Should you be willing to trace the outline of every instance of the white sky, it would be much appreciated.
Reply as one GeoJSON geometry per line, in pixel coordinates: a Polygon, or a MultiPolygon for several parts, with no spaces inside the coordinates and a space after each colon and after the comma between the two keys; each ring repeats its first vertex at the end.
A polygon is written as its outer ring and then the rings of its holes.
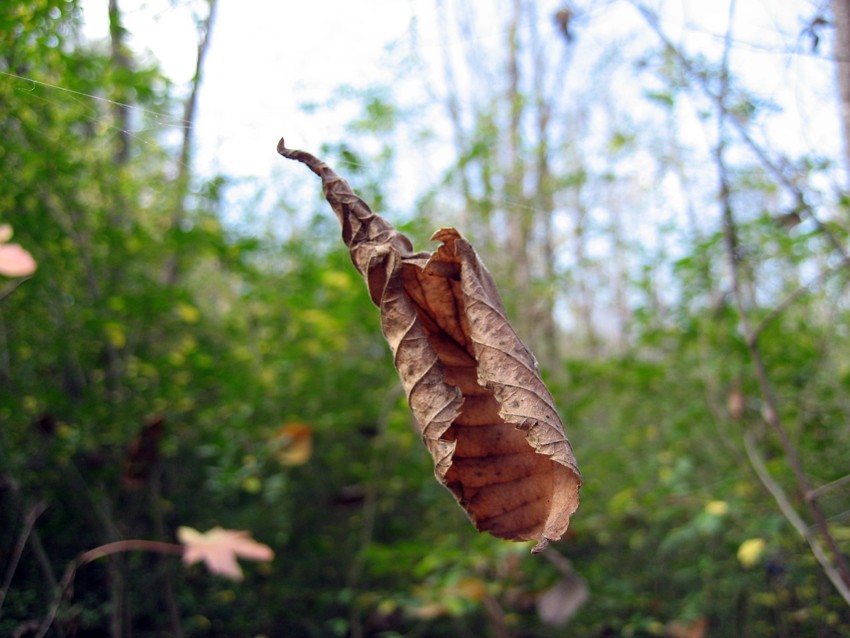
{"type": "MultiPolygon", "coordinates": [[[[279,138],[285,134],[288,146],[317,152],[320,144],[340,136],[344,122],[306,116],[298,107],[307,101],[325,102],[340,84],[365,86],[388,76],[385,49],[387,44],[404,37],[413,17],[425,7],[433,6],[431,0],[379,0],[364,2],[345,0],[323,0],[319,2],[288,2],[277,0],[220,0],[203,78],[196,129],[195,167],[203,173],[223,172],[234,176],[255,176],[268,174],[270,164],[277,165],[284,161],[274,152],[279,138]]],[[[191,13],[186,7],[173,7],[171,0],[123,0],[121,4],[135,51],[150,51],[161,63],[164,73],[179,85],[188,84],[194,71],[197,43],[191,13]]],[[[87,0],[83,3],[87,37],[104,39],[108,31],[106,0],[87,0]]]]}
{"type": "MultiPolygon", "coordinates": [[[[438,99],[442,93],[442,61],[437,29],[437,12],[455,4],[447,0],[220,0],[205,69],[195,133],[194,169],[201,175],[221,174],[244,179],[227,194],[227,221],[238,226],[251,214],[255,193],[266,194],[254,207],[276,219],[273,202],[285,192],[287,203],[317,202],[319,186],[303,167],[292,166],[274,152],[279,137],[286,136],[288,146],[320,154],[321,144],[346,142],[345,126],[355,114],[351,109],[324,109],[312,116],[299,109],[303,103],[326,103],[342,84],[362,88],[378,84],[392,85],[395,99],[412,91],[438,99]],[[399,76],[400,61],[415,22],[418,61],[429,73],[409,77],[399,76]],[[397,43],[403,52],[387,53],[397,43]]],[[[815,13],[816,0],[737,0],[731,66],[741,83],[782,108],[752,132],[769,149],[795,157],[805,152],[840,159],[842,139],[836,106],[833,68],[827,59],[833,47],[827,29],[820,51],[812,55],[802,29],[815,13]]],[[[598,57],[622,42],[613,54],[625,60],[642,49],[660,50],[659,42],[628,2],[602,0],[578,27],[577,55],[570,66],[568,86],[557,85],[564,97],[602,95],[583,101],[594,109],[579,137],[592,140],[582,160],[604,172],[607,149],[599,121],[606,118],[606,99],[618,101],[619,117],[633,117],[633,124],[654,121],[641,115],[654,107],[641,97],[648,77],[637,80],[635,66],[621,65],[611,87],[593,76],[598,57]]],[[[702,157],[686,169],[707,181],[707,200],[677,184],[657,183],[650,150],[619,169],[631,174],[609,191],[591,191],[590,214],[604,227],[609,207],[624,204],[607,197],[633,202],[632,236],[652,251],[662,239],[652,227],[674,219],[679,226],[689,201],[705,224],[716,226],[718,217],[712,199],[716,181],[708,152],[713,143],[713,126],[685,107],[679,122],[678,141],[702,150],[702,157]],[[651,224],[640,218],[647,214],[654,218],[651,224]]],[[[165,74],[179,86],[187,87],[194,70],[197,43],[193,17],[182,0],[119,0],[136,54],[148,51],[158,59],[165,74]]],[[[442,142],[423,151],[398,145],[398,174],[384,186],[390,193],[390,208],[379,211],[394,220],[393,212],[407,212],[422,186],[433,187],[454,158],[446,114],[437,110],[425,124],[437,132],[442,142]]],[[[728,0],[644,0],[664,8],[662,26],[667,35],[690,55],[702,52],[717,61],[727,26],[728,0]]],[[[503,1],[467,0],[493,27],[480,25],[471,36],[491,67],[505,41],[504,16],[492,7],[505,7],[503,1]]],[[[88,38],[107,38],[107,0],[83,0],[88,38]]],[[[495,73],[484,68],[478,77],[459,76],[459,83],[473,100],[476,83],[487,77],[484,93],[504,89],[504,75],[498,66],[495,73]]],[[[588,251],[601,259],[616,260],[608,237],[588,238],[588,251]]],[[[439,225],[463,225],[455,206],[447,206],[439,225]]],[[[556,230],[566,238],[572,231],[567,213],[556,219],[556,230]]],[[[540,17],[549,16],[562,0],[541,0],[540,17]]],[[[325,159],[345,177],[348,168],[329,155],[325,159]]],[[[836,184],[823,184],[826,193],[836,184]]],[[[511,202],[499,202],[510,211],[511,202]]]]}
{"type": "MultiPolygon", "coordinates": [[[[318,116],[307,115],[298,108],[303,102],[326,102],[340,85],[366,86],[396,81],[398,56],[387,55],[388,44],[408,42],[411,22],[416,21],[419,52],[432,71],[431,81],[438,84],[441,76],[435,17],[440,0],[323,0],[319,2],[272,0],[220,0],[205,68],[196,127],[194,166],[201,174],[221,173],[271,184],[285,162],[274,151],[278,139],[285,134],[288,146],[318,152],[322,142],[344,142],[345,114],[324,111],[318,116]]],[[[738,0],[735,37],[741,41],[733,48],[737,73],[752,87],[781,104],[786,112],[776,130],[763,133],[798,149],[814,149],[837,158],[839,138],[831,77],[822,77],[824,65],[803,56],[788,58],[776,54],[777,48],[799,49],[802,26],[794,12],[813,11],[791,0],[738,0]]],[[[187,85],[193,73],[196,53],[196,33],[190,9],[172,0],[120,0],[125,22],[131,33],[133,48],[138,52],[150,51],[176,85],[187,85]]],[[[673,39],[687,42],[690,50],[719,46],[726,29],[728,3],[684,0],[664,2],[664,28],[673,39]]],[[[578,33],[585,47],[603,46],[622,34],[647,28],[626,3],[603,4],[607,20],[591,20],[587,31],[578,33]]],[[[83,0],[88,37],[107,38],[107,0],[83,0]]],[[[427,159],[406,153],[401,162],[413,174],[431,170],[427,178],[438,179],[439,171],[427,159]]],[[[496,25],[501,18],[493,12],[493,32],[473,34],[485,46],[501,46],[504,36],[496,25]]],[[[416,179],[393,186],[412,196],[416,179]]],[[[479,11],[492,3],[470,1],[479,11]]]]}

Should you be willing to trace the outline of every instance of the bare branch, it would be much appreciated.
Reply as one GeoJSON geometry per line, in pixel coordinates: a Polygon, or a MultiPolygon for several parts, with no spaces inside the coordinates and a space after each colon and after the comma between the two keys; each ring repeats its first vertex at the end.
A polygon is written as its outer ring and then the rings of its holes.
{"type": "Polygon", "coordinates": [[[850,63],[847,59],[847,54],[850,49],[850,2],[846,0],[832,0],[831,4],[833,17],[833,24],[835,32],[835,45],[836,72],[840,98],[840,112],[842,121],[844,137],[844,144],[846,168],[850,168],[850,63]]]}
{"type": "Polygon", "coordinates": [[[0,291],[0,302],[4,301],[8,297],[21,285],[29,280],[33,277],[25,277],[23,278],[17,278],[7,283],[0,291]]]}
{"type": "Polygon", "coordinates": [[[816,499],[825,494],[833,490],[848,484],[850,484],[850,474],[814,489],[809,492],[806,496],[807,500],[816,499]]]}
{"type": "Polygon", "coordinates": [[[837,267],[825,270],[821,272],[807,283],[802,285],[791,293],[781,302],[776,306],[756,324],[752,331],[752,339],[758,339],[765,328],[778,317],[803,295],[809,292],[824,282],[831,277],[845,268],[850,267],[850,259],[844,257],[837,267]]]}
{"type": "MultiPolygon", "coordinates": [[[[715,97],[718,110],[718,138],[715,150],[715,157],[719,181],[719,197],[722,210],[723,234],[729,265],[732,293],[739,317],[740,324],[759,387],[764,407],[762,416],[778,437],[786,461],[794,475],[798,490],[810,512],[820,533],[833,555],[838,574],[845,590],[850,586],[850,567],[829,528],[827,519],[815,498],[810,498],[812,490],[798,453],[781,420],[778,402],[773,385],[768,375],[758,342],[758,334],[753,330],[740,284],[740,260],[736,225],[732,205],[730,184],[725,156],[725,149],[727,141],[726,122],[735,119],[729,117],[725,105],[728,89],[728,55],[731,38],[731,26],[734,0],[730,6],[730,25],[724,50],[720,92],[715,97]]],[[[831,562],[826,558],[827,564],[833,569],[831,562]]],[[[824,563],[819,556],[819,562],[824,563]]]]}
{"type": "Polygon", "coordinates": [[[183,555],[185,549],[183,545],[156,541],[142,540],[123,540],[99,546],[83,553],[68,564],[53,601],[37,633],[35,638],[44,638],[54,621],[65,595],[72,583],[77,570],[82,566],[100,558],[116,554],[135,550],[155,552],[165,554],[183,555]]]}
{"type": "MultiPolygon", "coordinates": [[[[205,60],[208,50],[217,7],[217,0],[207,0],[209,8],[207,16],[198,26],[198,43],[195,72],[192,81],[191,91],[184,105],[184,113],[182,122],[183,130],[183,137],[177,170],[175,207],[172,216],[171,225],[173,229],[177,229],[185,217],[184,199],[189,181],[191,156],[198,95],[200,90],[205,60]]],[[[176,283],[179,276],[181,261],[179,251],[175,251],[165,265],[164,281],[168,286],[176,283]]]]}
{"type": "Polygon", "coordinates": [[[818,540],[810,531],[808,527],[796,511],[782,488],[771,476],[762,458],[758,452],[751,432],[745,432],[744,437],[745,448],[752,467],[767,490],[773,497],[782,513],[800,535],[805,539],[827,576],[846,602],[850,606],[850,589],[834,566],[818,540]]]}
{"type": "Polygon", "coordinates": [[[0,610],[2,608],[4,601],[21,556],[26,545],[28,539],[37,519],[46,510],[46,506],[43,502],[39,502],[30,508],[24,520],[24,527],[12,552],[8,562],[6,571],[0,591],[0,610]]]}

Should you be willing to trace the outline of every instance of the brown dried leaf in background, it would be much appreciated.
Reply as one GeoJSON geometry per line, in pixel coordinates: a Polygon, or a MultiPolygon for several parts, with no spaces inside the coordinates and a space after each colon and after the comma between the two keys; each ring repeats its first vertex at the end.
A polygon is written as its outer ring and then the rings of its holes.
{"type": "Polygon", "coordinates": [[[691,621],[676,621],[672,622],[667,625],[667,635],[671,638],[703,638],[707,635],[708,621],[707,617],[701,617],[691,621]]]}
{"type": "Polygon", "coordinates": [[[157,415],[149,418],[129,446],[125,456],[122,477],[123,486],[130,490],[136,490],[143,486],[149,479],[156,465],[159,461],[159,446],[164,433],[165,421],[162,416],[157,415]]]}
{"type": "Polygon", "coordinates": [[[311,425],[293,421],[285,424],[275,432],[271,439],[270,444],[275,456],[283,466],[299,466],[308,462],[312,455],[313,447],[313,429],[311,425]]]}
{"type": "Polygon", "coordinates": [[[432,238],[443,243],[434,253],[414,252],[409,240],[373,211],[326,164],[306,152],[287,149],[282,139],[277,148],[282,156],[302,162],[322,179],[325,197],[337,215],[354,264],[365,280],[372,300],[380,309],[383,332],[394,354],[395,363],[427,448],[434,458],[436,478],[452,492],[478,529],[508,540],[537,540],[534,551],[543,550],[550,540],[561,539],[578,504],[581,475],[550,394],[540,376],[535,359],[519,339],[507,319],[495,283],[469,243],[453,228],[440,229],[432,238]]]}

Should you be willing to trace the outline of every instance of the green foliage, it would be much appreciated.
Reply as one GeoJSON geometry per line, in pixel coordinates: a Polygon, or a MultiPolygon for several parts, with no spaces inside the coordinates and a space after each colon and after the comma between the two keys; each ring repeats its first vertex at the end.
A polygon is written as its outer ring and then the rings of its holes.
{"type": "MultiPolygon", "coordinates": [[[[44,617],[65,566],[82,551],[117,538],[174,539],[176,527],[247,529],[276,552],[272,565],[246,565],[246,582],[237,586],[165,557],[132,554],[84,566],[56,622],[83,635],[106,634],[118,624],[138,636],[170,634],[173,612],[186,635],[391,636],[499,635],[532,636],[672,635],[671,627],[707,621],[707,635],[841,636],[850,633],[850,615],[812,556],[753,474],[742,443],[744,431],[754,431],[775,480],[793,496],[796,482],[772,434],[760,425],[763,401],[728,289],[724,236],[714,224],[678,243],[676,262],[615,237],[619,257],[637,262],[626,296],[632,305],[625,346],[607,349],[574,339],[550,383],[586,478],[581,503],[567,539],[556,547],[589,585],[590,598],[565,629],[542,625],[533,603],[561,577],[558,568],[520,546],[477,535],[447,492],[440,488],[403,397],[373,307],[338,238],[336,222],[318,197],[296,215],[287,234],[229,228],[222,210],[232,183],[227,175],[178,185],[164,117],[136,111],[128,158],[117,161],[122,134],[111,99],[161,113],[178,113],[168,82],[154,67],[116,68],[107,53],[78,42],[75,1],[0,2],[0,72],[0,128],[0,218],[38,261],[37,273],[0,302],[0,556],[11,556],[31,507],[45,504],[3,602],[0,635],[44,617]],[[303,465],[281,462],[279,432],[293,422],[308,427],[313,451],[303,465]],[[160,416],[166,425],[155,455],[133,457],[146,423],[160,416]],[[671,294],[658,303],[659,262],[671,294]],[[728,406],[736,392],[743,398],[739,415],[728,406]],[[182,265],[176,277],[167,275],[176,255],[182,265]]],[[[733,173],[743,284],[751,293],[751,321],[766,321],[758,340],[790,434],[815,487],[847,475],[850,326],[846,268],[799,289],[836,266],[824,229],[846,246],[848,201],[842,195],[826,223],[782,216],[805,213],[784,201],[780,186],[765,168],[742,164],[733,173]]],[[[371,144],[334,144],[323,149],[376,210],[391,206],[387,190],[397,158],[392,136],[410,115],[385,88],[347,94],[363,103],[350,132],[371,144]]],[[[449,173],[439,188],[464,188],[465,215],[498,274],[517,267],[499,254],[496,231],[506,216],[497,199],[512,186],[492,141],[502,128],[495,106],[478,117],[455,166],[468,172],[465,186],[449,173]]],[[[554,166],[546,188],[579,211],[593,186],[616,187],[622,168],[577,160],[554,166]]],[[[688,82],[667,51],[659,61],[660,84],[645,95],[672,112],[688,82]]],[[[565,295],[563,282],[585,282],[606,259],[586,255],[527,292],[565,295]]],[[[821,499],[843,551],[850,549],[846,486],[821,499]]],[[[645,140],[634,126],[624,126],[605,138],[612,154],[625,158],[645,140]]],[[[765,103],[739,90],[734,111],[747,122],[765,110],[765,103]]],[[[431,222],[402,210],[399,226],[424,241],[431,222]]],[[[796,162],[803,180],[820,176],[831,163],[814,155],[796,162]]],[[[445,205],[433,191],[421,207],[445,205]]],[[[576,233],[605,234],[589,222],[576,233]]],[[[508,299],[518,314],[532,310],[508,299]]]]}

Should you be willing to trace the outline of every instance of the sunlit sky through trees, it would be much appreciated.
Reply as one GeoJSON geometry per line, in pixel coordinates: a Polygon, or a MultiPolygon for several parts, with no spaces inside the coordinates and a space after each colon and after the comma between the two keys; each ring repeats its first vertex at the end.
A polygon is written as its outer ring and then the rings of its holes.
{"type": "MultiPolygon", "coordinates": [[[[415,152],[400,153],[399,178],[390,188],[406,203],[413,198],[421,184],[437,182],[450,159],[448,122],[440,101],[446,93],[437,25],[439,11],[453,19],[453,3],[424,0],[387,0],[364,2],[334,0],[318,3],[295,3],[259,0],[247,4],[220,0],[200,96],[194,165],[202,173],[258,178],[243,195],[260,185],[274,189],[273,176],[281,164],[274,151],[277,139],[284,134],[290,146],[317,150],[322,143],[343,141],[346,123],[355,116],[357,105],[336,99],[332,107],[305,112],[304,104],[322,105],[333,101],[341,85],[361,89],[374,85],[392,86],[394,98],[410,106],[430,102],[425,122],[438,136],[427,155],[415,152]]],[[[824,156],[839,157],[840,138],[831,64],[826,61],[831,52],[831,31],[822,30],[816,51],[806,23],[816,12],[816,3],[745,0],[736,3],[730,63],[741,82],[783,112],[768,119],[763,134],[773,147],[798,153],[816,149],[824,156]]],[[[169,0],[126,0],[120,4],[136,51],[151,53],[176,85],[187,85],[195,68],[196,38],[191,3],[175,3],[169,0]]],[[[629,50],[660,46],[633,5],[627,2],[606,2],[575,20],[576,47],[564,91],[592,92],[595,88],[594,68],[617,41],[629,50]]],[[[657,2],[665,32],[688,53],[719,59],[727,32],[729,3],[692,1],[657,2]]],[[[485,3],[471,3],[480,30],[470,35],[498,66],[499,48],[505,45],[503,11],[485,3]]],[[[87,0],[84,5],[87,38],[107,38],[107,12],[104,0],[87,0]]],[[[617,101],[631,100],[637,113],[648,106],[638,99],[646,87],[628,80],[634,69],[619,70],[617,101]]],[[[550,17],[563,3],[541,3],[540,19],[554,48],[561,45],[550,17]]],[[[693,144],[706,145],[706,133],[692,113],[683,128],[693,144]]]]}

